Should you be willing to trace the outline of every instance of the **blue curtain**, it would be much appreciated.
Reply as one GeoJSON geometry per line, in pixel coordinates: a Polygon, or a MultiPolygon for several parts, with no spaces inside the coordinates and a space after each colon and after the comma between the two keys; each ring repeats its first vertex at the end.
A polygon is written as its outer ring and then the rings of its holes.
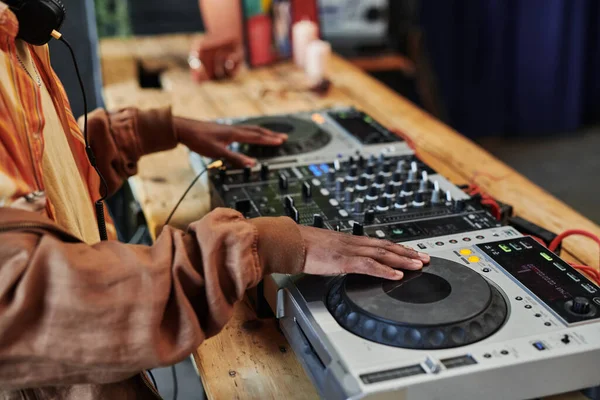
{"type": "Polygon", "coordinates": [[[596,0],[422,0],[420,18],[426,48],[435,72],[441,99],[445,107],[447,121],[458,130],[472,138],[497,134],[522,135],[544,135],[575,130],[588,122],[597,121],[600,104],[600,6],[596,0]]]}

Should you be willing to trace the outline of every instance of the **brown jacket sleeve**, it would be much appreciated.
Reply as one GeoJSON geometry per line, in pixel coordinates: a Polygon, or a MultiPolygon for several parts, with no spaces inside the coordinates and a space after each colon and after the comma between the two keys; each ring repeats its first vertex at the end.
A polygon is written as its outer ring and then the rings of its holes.
{"type": "MultiPolygon", "coordinates": [[[[170,108],[166,108],[143,111],[135,108],[125,108],[112,113],[102,109],[96,109],[88,115],[88,132],[90,139],[90,145],[95,153],[99,169],[106,180],[109,187],[109,194],[113,194],[123,183],[125,179],[137,173],[137,163],[143,155],[174,148],[178,142],[170,108]]],[[[80,118],[80,126],[83,120],[80,118]]]]}
{"type": "Polygon", "coordinates": [[[7,389],[77,383],[103,383],[119,381],[145,369],[172,364],[185,358],[206,338],[217,333],[231,317],[233,305],[242,298],[244,291],[259,281],[264,274],[275,272],[300,273],[304,263],[304,248],[299,228],[287,217],[249,220],[232,209],[217,209],[201,220],[190,225],[186,232],[166,227],[152,247],[128,245],[109,241],[90,246],[80,242],[48,220],[29,212],[0,207],[0,387],[7,389]]]}

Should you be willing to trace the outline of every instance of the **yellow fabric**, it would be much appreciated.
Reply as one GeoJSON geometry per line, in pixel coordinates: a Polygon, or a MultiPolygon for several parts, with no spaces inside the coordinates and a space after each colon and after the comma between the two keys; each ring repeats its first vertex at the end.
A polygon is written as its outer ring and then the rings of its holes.
{"type": "MultiPolygon", "coordinates": [[[[89,244],[96,243],[100,241],[93,204],[86,186],[80,174],[64,130],[47,88],[42,82],[40,90],[41,94],[41,106],[45,120],[43,129],[44,143],[42,170],[46,195],[54,207],[56,221],[62,228],[89,244]]],[[[37,81],[39,75],[34,67],[28,47],[22,41],[16,40],[18,53],[29,74],[37,81]]]]}

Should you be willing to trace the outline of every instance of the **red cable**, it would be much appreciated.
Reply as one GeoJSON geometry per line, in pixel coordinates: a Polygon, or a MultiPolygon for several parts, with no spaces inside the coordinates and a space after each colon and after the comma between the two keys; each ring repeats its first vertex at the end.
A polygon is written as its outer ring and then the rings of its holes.
{"type": "MultiPolygon", "coordinates": [[[[571,229],[573,230],[568,230],[560,234],[554,239],[552,241],[548,247],[551,251],[555,251],[560,243],[566,238],[573,235],[579,235],[587,237],[593,240],[600,246],[600,238],[597,236],[587,231],[579,229],[571,229]]],[[[599,268],[600,266],[600,257],[599,259],[599,268]]]]}
{"type": "Polygon", "coordinates": [[[529,236],[545,247],[547,247],[547,246],[543,239],[542,239],[537,236],[531,235],[527,235],[529,236]]]}

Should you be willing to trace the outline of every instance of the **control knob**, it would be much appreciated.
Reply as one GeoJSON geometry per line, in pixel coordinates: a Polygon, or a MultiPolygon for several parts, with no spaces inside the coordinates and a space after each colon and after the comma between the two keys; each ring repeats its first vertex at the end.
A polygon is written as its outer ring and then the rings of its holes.
{"type": "Polygon", "coordinates": [[[345,185],[345,180],[342,178],[337,178],[336,181],[336,191],[340,196],[343,191],[344,191],[345,185]]]}
{"type": "Polygon", "coordinates": [[[375,184],[382,187],[385,185],[385,176],[378,174],[375,180],[375,184]]]}
{"type": "Polygon", "coordinates": [[[354,213],[362,213],[364,210],[364,200],[361,198],[357,199],[356,199],[354,203],[354,213]]]}
{"type": "Polygon", "coordinates": [[[352,227],[352,234],[356,236],[363,236],[364,234],[364,226],[361,224],[357,222],[355,222],[352,227]]]}
{"type": "Polygon", "coordinates": [[[418,208],[423,207],[425,206],[425,202],[423,196],[424,195],[420,192],[417,192],[414,197],[413,202],[413,206],[418,208]]]}
{"type": "Polygon", "coordinates": [[[405,209],[408,207],[408,203],[406,197],[402,195],[399,195],[396,200],[395,205],[394,203],[394,208],[399,209],[405,209]]]}
{"type": "Polygon", "coordinates": [[[413,195],[413,190],[410,183],[408,182],[404,182],[401,189],[401,194],[405,196],[409,196],[413,195]]]}
{"type": "Polygon", "coordinates": [[[284,204],[285,208],[289,210],[290,209],[293,207],[294,207],[294,199],[289,195],[288,195],[284,197],[284,204]]]}
{"type": "Polygon", "coordinates": [[[369,176],[373,176],[374,174],[374,166],[372,165],[368,165],[365,171],[365,175],[369,176]]]}
{"type": "Polygon", "coordinates": [[[266,181],[264,180],[268,180],[269,176],[269,167],[267,163],[263,163],[261,166],[260,174],[261,180],[266,181]]]}
{"type": "Polygon", "coordinates": [[[336,177],[335,170],[336,169],[329,168],[327,174],[326,179],[328,184],[333,185],[335,182],[336,177]]]}
{"type": "Polygon", "coordinates": [[[370,201],[375,201],[379,198],[378,197],[379,192],[377,187],[373,186],[371,186],[367,194],[366,199],[370,201]]]}
{"type": "Polygon", "coordinates": [[[377,211],[385,211],[389,210],[389,206],[388,203],[389,199],[386,197],[380,197],[378,203],[377,208],[376,206],[377,211]]]}
{"type": "Polygon", "coordinates": [[[386,186],[384,196],[390,198],[394,197],[396,188],[392,183],[390,183],[386,186]]]}
{"type": "Polygon", "coordinates": [[[350,181],[353,181],[358,179],[358,169],[357,167],[353,165],[350,169],[346,179],[350,181]]]}
{"type": "Polygon", "coordinates": [[[245,215],[249,212],[251,208],[251,204],[250,200],[246,199],[242,199],[244,200],[239,200],[235,202],[235,209],[239,212],[245,215]]]}
{"type": "Polygon", "coordinates": [[[352,203],[354,199],[354,189],[350,187],[348,187],[347,189],[346,187],[344,199],[346,203],[352,203]]]}
{"type": "Polygon", "coordinates": [[[324,227],[324,223],[323,218],[320,214],[314,214],[313,217],[313,222],[312,226],[316,228],[322,228],[324,227]]]}
{"type": "Polygon", "coordinates": [[[351,156],[349,156],[348,161],[348,165],[353,166],[355,163],[355,161],[353,157],[351,156]]]}
{"type": "Polygon", "coordinates": [[[383,175],[387,176],[390,176],[391,174],[391,165],[389,161],[387,161],[383,163],[382,170],[381,169],[383,175]]]}
{"type": "Polygon", "coordinates": [[[278,182],[280,190],[287,190],[288,188],[288,180],[286,175],[282,173],[279,173],[278,180],[278,182]]]}
{"type": "Polygon", "coordinates": [[[243,169],[243,180],[244,182],[248,182],[250,181],[251,173],[252,172],[251,167],[247,166],[246,165],[243,169]]]}
{"type": "Polygon", "coordinates": [[[302,193],[305,199],[311,198],[312,194],[312,187],[310,183],[306,181],[302,183],[302,193]]]}
{"type": "Polygon", "coordinates": [[[456,199],[454,202],[454,207],[453,207],[455,212],[460,212],[464,211],[466,204],[464,200],[460,199],[456,199]]]}
{"type": "Polygon", "coordinates": [[[582,315],[588,314],[590,312],[591,306],[590,302],[587,298],[578,296],[573,299],[573,302],[571,306],[571,311],[574,313],[582,315]]]}
{"type": "Polygon", "coordinates": [[[368,186],[368,181],[366,177],[365,176],[361,176],[359,179],[357,186],[356,184],[356,189],[360,191],[362,191],[367,190],[368,186]]]}
{"type": "Polygon", "coordinates": [[[434,204],[438,204],[442,203],[442,195],[441,191],[439,187],[439,184],[436,180],[434,183],[434,188],[431,197],[431,203],[434,204]]]}
{"type": "Polygon", "coordinates": [[[396,183],[397,184],[401,182],[402,182],[402,173],[399,171],[395,171],[392,175],[392,182],[396,183]]]}
{"type": "Polygon", "coordinates": [[[365,160],[363,156],[361,155],[359,155],[358,159],[357,164],[359,168],[363,168],[365,163],[365,160]]]}
{"type": "Polygon", "coordinates": [[[397,163],[396,170],[399,172],[404,172],[406,168],[406,164],[407,165],[405,160],[399,160],[397,163]]]}
{"type": "Polygon", "coordinates": [[[448,191],[447,189],[446,194],[446,202],[450,204],[452,201],[452,195],[449,189],[448,191]]]}
{"type": "Polygon", "coordinates": [[[375,214],[374,210],[370,209],[366,211],[364,217],[364,223],[367,224],[371,224],[374,222],[375,218],[375,214]]]}

